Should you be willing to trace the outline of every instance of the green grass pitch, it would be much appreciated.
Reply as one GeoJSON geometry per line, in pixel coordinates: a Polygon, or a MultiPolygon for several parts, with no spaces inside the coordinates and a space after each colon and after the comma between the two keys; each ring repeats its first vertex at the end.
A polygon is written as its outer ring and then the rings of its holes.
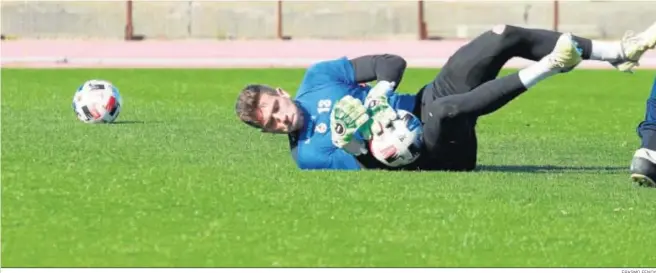
{"type": "MultiPolygon", "coordinates": [[[[136,69],[80,69],[60,70],[2,69],[2,267],[148,266],[213,267],[323,266],[438,267],[588,267],[656,267],[656,190],[633,186],[628,180],[628,165],[639,140],[634,129],[644,116],[645,104],[656,71],[641,70],[632,75],[611,71],[578,70],[546,80],[501,110],[479,121],[481,171],[469,173],[303,172],[296,170],[288,153],[286,136],[263,135],[238,122],[233,111],[237,92],[247,83],[262,82],[294,90],[304,70],[136,69]],[[120,88],[125,104],[117,125],[86,125],[76,120],[70,106],[76,86],[93,77],[111,80],[120,88]]],[[[435,76],[436,69],[409,69],[399,90],[412,93],[435,76]]]]}

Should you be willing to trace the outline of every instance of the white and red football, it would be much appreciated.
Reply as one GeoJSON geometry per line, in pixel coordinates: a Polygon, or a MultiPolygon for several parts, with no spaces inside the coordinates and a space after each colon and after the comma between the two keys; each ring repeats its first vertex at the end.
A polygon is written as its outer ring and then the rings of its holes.
{"type": "Polygon", "coordinates": [[[378,123],[371,124],[374,126],[378,126],[377,130],[371,130],[381,132],[378,134],[374,134],[369,142],[369,150],[375,158],[384,164],[391,167],[399,167],[413,163],[420,155],[423,143],[423,129],[421,120],[410,112],[403,110],[397,110],[398,118],[391,122],[391,126],[385,127],[378,123]]]}
{"type": "Polygon", "coordinates": [[[78,88],[73,98],[72,107],[79,120],[85,123],[110,123],[115,121],[122,110],[123,102],[118,89],[111,82],[104,80],[88,80],[78,88]]]}

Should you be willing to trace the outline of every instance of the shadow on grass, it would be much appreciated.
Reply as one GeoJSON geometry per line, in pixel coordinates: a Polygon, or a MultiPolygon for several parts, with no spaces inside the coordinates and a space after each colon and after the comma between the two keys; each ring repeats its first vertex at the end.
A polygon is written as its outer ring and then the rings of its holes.
{"type": "Polygon", "coordinates": [[[528,173],[537,173],[541,172],[550,173],[566,172],[575,173],[579,172],[619,173],[628,173],[629,171],[628,163],[626,166],[567,166],[545,165],[481,165],[475,170],[481,172],[505,172],[528,173]]]}
{"type": "Polygon", "coordinates": [[[118,121],[115,121],[109,124],[121,125],[130,124],[137,124],[154,123],[161,123],[158,121],[148,121],[148,122],[136,120],[122,120],[118,121]]]}

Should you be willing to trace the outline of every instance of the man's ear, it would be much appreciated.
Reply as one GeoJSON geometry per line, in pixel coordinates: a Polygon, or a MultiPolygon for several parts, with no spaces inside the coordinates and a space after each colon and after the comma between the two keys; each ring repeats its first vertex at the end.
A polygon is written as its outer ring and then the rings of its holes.
{"type": "Polygon", "coordinates": [[[282,88],[278,87],[277,89],[276,87],[276,90],[278,94],[279,95],[283,97],[287,97],[288,98],[290,97],[289,93],[288,93],[284,90],[282,88]]]}

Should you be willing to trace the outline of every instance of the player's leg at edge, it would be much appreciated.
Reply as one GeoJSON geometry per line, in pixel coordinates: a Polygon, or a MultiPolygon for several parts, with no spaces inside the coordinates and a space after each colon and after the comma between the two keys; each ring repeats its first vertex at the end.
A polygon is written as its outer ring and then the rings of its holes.
{"type": "Polygon", "coordinates": [[[626,72],[632,72],[633,67],[639,66],[639,61],[642,55],[648,50],[656,47],[656,22],[644,31],[638,34],[633,34],[632,32],[628,32],[622,39],[619,44],[621,48],[622,55],[619,61],[611,62],[611,64],[621,71],[626,72]]]}
{"type": "Polygon", "coordinates": [[[641,147],[635,151],[630,167],[631,175],[631,180],[642,186],[652,187],[656,187],[656,78],[655,78],[650,95],[646,103],[646,111],[644,120],[638,125],[637,130],[638,134],[641,139],[641,147]]]}

